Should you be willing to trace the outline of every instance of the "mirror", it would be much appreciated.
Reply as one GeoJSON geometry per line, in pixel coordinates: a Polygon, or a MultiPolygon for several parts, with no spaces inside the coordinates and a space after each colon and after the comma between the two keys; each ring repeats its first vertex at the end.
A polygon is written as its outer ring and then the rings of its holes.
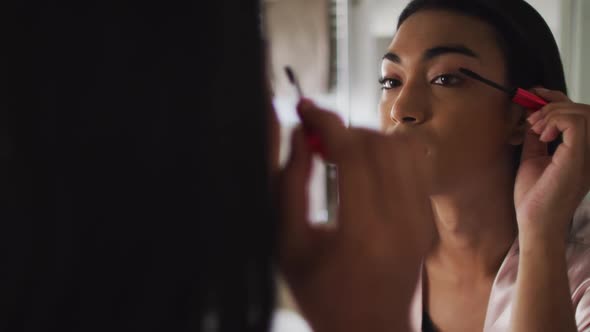
{"type": "MultiPolygon", "coordinates": [[[[271,60],[273,88],[275,93],[273,102],[282,126],[281,152],[283,161],[288,154],[290,131],[299,123],[295,111],[296,97],[294,89],[288,85],[281,70],[284,65],[292,65],[299,74],[305,94],[317,101],[320,105],[338,112],[347,124],[358,127],[378,128],[377,107],[381,90],[377,82],[380,72],[381,57],[392,39],[398,17],[409,0],[265,0],[265,23],[271,60]]],[[[545,19],[551,29],[560,48],[570,96],[574,101],[590,104],[590,63],[585,59],[590,59],[590,22],[590,2],[582,0],[527,0],[545,19]]],[[[321,214],[325,206],[325,173],[314,176],[311,186],[315,212],[321,214]]],[[[298,332],[309,331],[302,327],[291,329],[282,327],[275,332],[286,331],[298,332]]]]}

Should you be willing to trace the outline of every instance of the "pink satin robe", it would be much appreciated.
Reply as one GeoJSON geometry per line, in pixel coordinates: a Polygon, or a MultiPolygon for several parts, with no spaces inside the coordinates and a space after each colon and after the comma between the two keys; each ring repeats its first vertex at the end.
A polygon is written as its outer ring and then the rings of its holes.
{"type": "MultiPolygon", "coordinates": [[[[590,332],[590,199],[586,199],[576,212],[570,235],[566,254],[571,297],[575,310],[575,317],[577,325],[579,331],[590,332]]],[[[484,326],[484,332],[509,331],[510,318],[512,307],[512,299],[515,289],[519,250],[517,241],[515,241],[506,256],[497,274],[493,284],[489,301],[484,326]]],[[[422,279],[420,277],[410,312],[413,331],[421,331],[423,310],[422,279]]]]}

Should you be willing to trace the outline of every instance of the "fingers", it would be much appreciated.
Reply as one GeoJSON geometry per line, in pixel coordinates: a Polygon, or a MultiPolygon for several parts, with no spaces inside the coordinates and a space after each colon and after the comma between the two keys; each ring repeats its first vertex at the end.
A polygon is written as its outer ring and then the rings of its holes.
{"type": "Polygon", "coordinates": [[[548,128],[555,128],[556,131],[562,133],[563,141],[555,152],[550,164],[544,172],[548,174],[539,180],[539,185],[548,193],[558,193],[564,197],[572,195],[575,196],[579,195],[578,188],[587,190],[588,150],[585,142],[587,133],[586,125],[584,121],[580,121],[580,116],[571,114],[550,117],[548,120],[548,128]],[[559,177],[561,181],[556,181],[559,177]]]}
{"type": "Polygon", "coordinates": [[[302,185],[305,185],[310,176],[312,155],[311,154],[309,148],[305,143],[303,131],[301,127],[297,127],[293,132],[291,140],[291,147],[290,156],[284,168],[283,172],[284,178],[282,180],[299,184],[296,188],[302,189],[302,185]]]}
{"type": "MultiPolygon", "coordinates": [[[[532,126],[531,131],[535,134],[529,133],[524,149],[527,151],[527,158],[541,153],[540,144],[554,141],[561,136],[563,141],[556,151],[546,172],[554,172],[558,174],[565,174],[576,183],[575,185],[585,190],[590,182],[588,171],[590,167],[590,106],[572,102],[563,92],[538,89],[533,91],[543,98],[553,101],[527,119],[532,126]],[[538,141],[534,140],[536,136],[538,141]]],[[[547,182],[546,186],[555,185],[547,182]]],[[[556,178],[547,176],[548,179],[556,178]]],[[[553,180],[542,180],[551,182],[553,180]]]]}
{"type": "Polygon", "coordinates": [[[546,142],[556,139],[559,134],[563,132],[563,144],[569,148],[574,149],[581,154],[582,156],[587,145],[587,125],[584,117],[578,114],[572,113],[556,113],[549,114],[546,118],[547,125],[542,133],[540,139],[546,142]]]}
{"type": "Polygon", "coordinates": [[[539,140],[539,136],[536,132],[532,130],[527,130],[525,136],[522,151],[521,157],[521,161],[527,160],[542,156],[548,156],[548,146],[546,143],[539,140]]]}
{"type": "Polygon", "coordinates": [[[551,90],[540,87],[531,88],[531,92],[548,101],[550,103],[538,111],[529,116],[528,121],[532,126],[532,131],[539,134],[545,130],[546,124],[545,116],[553,110],[557,109],[561,109],[568,106],[572,104],[572,102],[567,95],[560,91],[556,90],[551,90]]]}
{"type": "Polygon", "coordinates": [[[335,164],[338,168],[339,205],[338,216],[338,227],[337,231],[358,236],[359,232],[365,232],[369,226],[384,211],[376,211],[375,206],[379,205],[376,201],[377,196],[382,195],[383,178],[378,178],[379,174],[375,158],[382,156],[377,150],[379,139],[382,135],[374,131],[359,129],[349,129],[345,127],[341,119],[334,113],[321,109],[307,99],[302,99],[298,106],[298,112],[308,136],[312,134],[318,136],[325,153],[324,157],[327,161],[335,164]]]}
{"type": "MultiPolygon", "coordinates": [[[[541,88],[535,88],[531,90],[536,94],[551,102],[537,112],[533,114],[527,119],[532,126],[532,131],[539,135],[539,139],[543,142],[550,142],[558,138],[561,132],[555,123],[555,120],[549,120],[557,117],[566,116],[566,118],[573,116],[575,120],[585,123],[585,127],[588,128],[590,124],[590,106],[582,104],[573,103],[563,92],[554,90],[549,90],[541,88]]],[[[590,137],[584,133],[581,134],[587,138],[583,140],[589,148],[590,146],[590,137]]]]}
{"type": "Polygon", "coordinates": [[[302,121],[308,146],[311,145],[309,141],[310,135],[317,137],[322,148],[324,160],[336,164],[338,171],[339,204],[338,211],[337,230],[347,232],[351,229],[358,230],[364,219],[363,213],[371,203],[371,198],[374,192],[373,183],[370,178],[371,172],[367,160],[361,157],[367,145],[359,130],[348,130],[338,116],[333,113],[318,107],[311,101],[303,98],[298,105],[297,110],[302,121]]]}
{"type": "Polygon", "coordinates": [[[295,129],[292,136],[290,157],[280,175],[280,205],[279,209],[281,222],[280,235],[280,263],[284,272],[295,271],[309,263],[310,258],[317,258],[321,256],[322,251],[334,238],[334,230],[332,225],[312,225],[308,217],[309,213],[309,184],[312,167],[312,153],[306,141],[304,130],[300,127],[295,129]]]}
{"type": "MultiPolygon", "coordinates": [[[[532,115],[529,119],[530,122],[534,123],[532,130],[536,133],[540,135],[540,139],[545,142],[549,142],[554,140],[559,136],[560,132],[555,125],[550,125],[550,119],[562,116],[573,116],[578,121],[585,123],[587,129],[590,123],[590,107],[586,105],[571,103],[559,103],[557,104],[550,104],[548,105],[540,111],[532,115]]],[[[586,142],[590,147],[590,137],[587,136],[586,142]]]]}
{"type": "Polygon", "coordinates": [[[313,133],[319,137],[326,153],[326,160],[338,166],[339,207],[338,230],[347,233],[359,234],[373,228],[376,224],[387,222],[393,223],[402,210],[409,209],[403,204],[415,206],[416,199],[423,196],[423,185],[418,183],[427,181],[419,177],[418,166],[426,163],[410,162],[411,157],[427,154],[425,147],[411,148],[420,145],[409,137],[399,136],[394,138],[372,130],[346,128],[339,117],[314,105],[311,101],[304,99],[298,104],[298,111],[307,134],[313,133]],[[415,149],[425,150],[419,152],[415,149]]]}
{"type": "Polygon", "coordinates": [[[375,172],[373,160],[370,156],[374,155],[373,134],[368,130],[358,129],[354,129],[349,131],[348,146],[348,152],[349,156],[338,163],[338,185],[339,195],[338,218],[338,231],[342,233],[358,237],[365,233],[375,219],[376,211],[375,212],[376,200],[381,190],[376,186],[375,172]]]}
{"type": "Polygon", "coordinates": [[[577,105],[571,102],[558,102],[556,103],[551,103],[542,108],[537,112],[533,113],[527,120],[531,125],[533,125],[532,129],[539,134],[542,132],[546,125],[546,119],[545,119],[547,115],[557,111],[563,111],[568,110],[567,113],[575,112],[582,113],[584,112],[576,109],[577,105]]]}
{"type": "Polygon", "coordinates": [[[337,162],[346,156],[346,149],[349,135],[347,129],[341,119],[335,113],[319,108],[311,101],[307,99],[302,99],[297,106],[297,110],[307,134],[309,143],[313,144],[319,144],[322,153],[328,161],[337,162]],[[314,142],[317,136],[318,141],[314,142]]]}

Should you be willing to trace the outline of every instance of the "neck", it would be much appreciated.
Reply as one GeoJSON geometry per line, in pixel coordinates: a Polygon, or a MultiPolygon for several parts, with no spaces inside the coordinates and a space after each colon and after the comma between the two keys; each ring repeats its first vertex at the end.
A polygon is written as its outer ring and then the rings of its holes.
{"type": "Polygon", "coordinates": [[[438,238],[432,250],[426,259],[426,266],[430,273],[441,273],[455,279],[470,280],[490,279],[495,276],[508,250],[517,236],[517,227],[513,197],[513,179],[508,169],[493,176],[489,173],[485,176],[478,176],[478,181],[465,181],[467,184],[448,192],[431,196],[432,203],[436,226],[438,231],[438,238]],[[497,179],[505,179],[504,183],[497,179]]]}

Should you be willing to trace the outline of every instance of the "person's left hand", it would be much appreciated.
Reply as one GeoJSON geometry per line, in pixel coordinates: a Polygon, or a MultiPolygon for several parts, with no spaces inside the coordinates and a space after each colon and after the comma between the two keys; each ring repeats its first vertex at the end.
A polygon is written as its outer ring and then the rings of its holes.
{"type": "Polygon", "coordinates": [[[576,209],[590,188],[590,105],[573,103],[563,92],[536,88],[533,92],[551,103],[529,116],[528,120],[532,127],[526,134],[520,166],[516,178],[514,195],[521,245],[530,240],[552,241],[556,243],[564,241],[571,221],[576,209]],[[557,139],[561,133],[564,139],[552,157],[547,154],[547,143],[557,139]]]}

